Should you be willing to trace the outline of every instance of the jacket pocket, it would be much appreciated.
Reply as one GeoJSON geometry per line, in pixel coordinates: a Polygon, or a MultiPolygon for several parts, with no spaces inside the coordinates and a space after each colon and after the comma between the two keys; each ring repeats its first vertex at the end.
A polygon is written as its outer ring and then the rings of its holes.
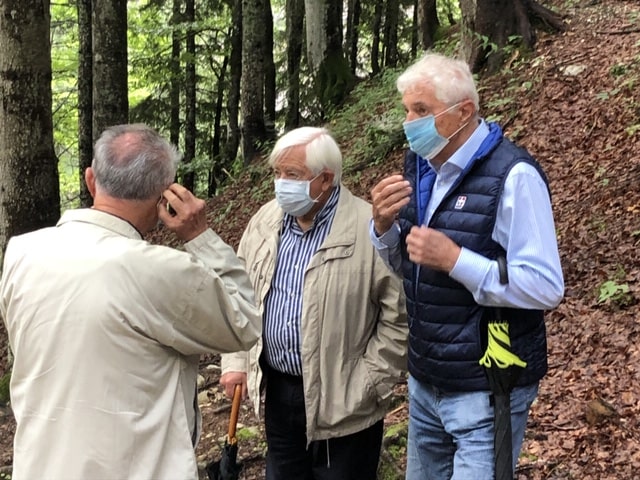
{"type": "Polygon", "coordinates": [[[377,412],[379,408],[377,391],[371,381],[366,365],[362,357],[355,359],[349,359],[348,363],[335,362],[327,368],[328,375],[321,379],[318,426],[322,428],[330,428],[352,423],[359,418],[369,417],[377,412]]]}

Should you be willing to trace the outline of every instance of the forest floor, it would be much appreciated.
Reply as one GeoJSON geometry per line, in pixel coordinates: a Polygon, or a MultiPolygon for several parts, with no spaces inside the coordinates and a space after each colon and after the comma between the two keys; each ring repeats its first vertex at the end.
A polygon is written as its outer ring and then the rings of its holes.
{"type": "MultiPolygon", "coordinates": [[[[566,285],[566,296],[560,306],[547,314],[550,368],[531,413],[517,472],[517,480],[563,479],[598,480],[640,479],[640,213],[640,8],[640,1],[553,0],[554,8],[563,14],[568,29],[562,34],[541,33],[531,58],[510,58],[511,70],[480,81],[483,114],[502,123],[505,133],[534,154],[550,178],[557,229],[566,285]]],[[[200,464],[219,458],[229,418],[229,402],[219,389],[219,357],[204,356],[201,363],[202,383],[199,396],[203,415],[203,432],[197,451],[200,464]]],[[[235,246],[251,214],[260,206],[249,192],[257,179],[246,174],[209,203],[209,223],[222,237],[235,246]],[[242,210],[227,212],[230,199],[241,200],[242,210]]],[[[246,404],[241,405],[238,454],[244,465],[241,480],[263,480],[265,445],[262,427],[246,404]]],[[[403,433],[406,426],[406,384],[396,386],[396,404],[385,420],[391,434],[382,457],[387,468],[384,479],[401,478],[404,466],[403,433]]],[[[386,160],[343,180],[353,192],[367,199],[372,186],[389,172],[401,170],[401,149],[392,152],[386,160]]],[[[0,474],[10,472],[14,421],[9,408],[0,412],[0,474]]],[[[6,370],[6,342],[0,342],[0,375],[6,370]]],[[[154,240],[173,245],[175,239],[160,236],[154,240]]],[[[346,156],[350,145],[342,145],[346,156]]]]}

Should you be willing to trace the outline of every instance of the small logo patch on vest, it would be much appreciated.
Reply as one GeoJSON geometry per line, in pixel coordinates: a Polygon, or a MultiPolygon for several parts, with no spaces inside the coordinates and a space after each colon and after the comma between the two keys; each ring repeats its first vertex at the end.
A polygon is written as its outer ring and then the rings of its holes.
{"type": "Polygon", "coordinates": [[[466,196],[459,196],[457,199],[457,200],[454,207],[456,209],[462,209],[464,206],[466,202],[467,198],[466,196]]]}

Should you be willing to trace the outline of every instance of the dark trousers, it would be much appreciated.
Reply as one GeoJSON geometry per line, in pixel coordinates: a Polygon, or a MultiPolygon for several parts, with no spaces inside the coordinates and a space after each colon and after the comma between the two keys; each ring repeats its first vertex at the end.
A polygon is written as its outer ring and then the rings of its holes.
{"type": "Polygon", "coordinates": [[[347,436],[312,442],[307,449],[305,412],[302,379],[277,372],[266,366],[267,383],[265,405],[265,428],[268,448],[266,467],[266,480],[375,480],[380,453],[383,431],[383,420],[364,430],[347,436]]]}

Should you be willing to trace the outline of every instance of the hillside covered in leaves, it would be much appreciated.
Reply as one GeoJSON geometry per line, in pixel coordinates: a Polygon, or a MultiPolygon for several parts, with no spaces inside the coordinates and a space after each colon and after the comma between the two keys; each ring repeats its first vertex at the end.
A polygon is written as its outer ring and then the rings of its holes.
{"type": "MultiPolygon", "coordinates": [[[[566,286],[565,299],[557,309],[547,314],[550,371],[542,383],[539,397],[533,408],[518,471],[518,479],[566,478],[585,479],[640,479],[640,328],[640,5],[637,1],[605,1],[556,2],[556,9],[564,14],[566,33],[553,35],[540,34],[535,52],[525,57],[515,51],[501,74],[479,80],[483,116],[500,122],[507,135],[530,150],[542,164],[549,176],[566,286]]],[[[385,175],[401,169],[402,148],[395,148],[364,161],[354,159],[353,148],[361,148],[358,139],[372,130],[371,123],[388,124],[388,106],[362,113],[362,121],[354,111],[347,115],[350,130],[342,133],[340,119],[329,123],[328,127],[338,131],[348,167],[344,182],[356,193],[368,199],[370,188],[385,175]]],[[[231,243],[236,243],[249,216],[271,194],[268,170],[257,168],[223,196],[212,201],[211,219],[231,243]],[[266,184],[269,190],[254,187],[266,184]]],[[[407,410],[400,410],[389,421],[403,421],[407,410]]]]}
{"type": "MultiPolygon", "coordinates": [[[[539,160],[549,177],[567,292],[561,306],[547,314],[550,368],[531,414],[517,473],[517,479],[550,479],[611,480],[640,478],[640,335],[640,4],[635,0],[555,0],[554,9],[563,14],[567,28],[563,34],[539,34],[536,50],[526,56],[514,50],[501,74],[479,80],[483,116],[501,123],[507,135],[529,150],[539,160]]],[[[345,156],[345,184],[355,193],[367,199],[372,185],[391,172],[400,171],[403,148],[400,99],[388,77],[358,86],[348,106],[327,124],[341,143],[345,156]]],[[[245,224],[260,205],[272,197],[272,177],[265,165],[254,165],[239,175],[222,193],[209,201],[209,224],[230,243],[236,246],[245,224]]],[[[200,402],[203,408],[204,430],[198,452],[201,463],[214,457],[227,426],[228,404],[217,385],[217,358],[203,358],[200,402]]],[[[263,479],[263,442],[260,426],[246,406],[242,406],[241,425],[253,433],[240,441],[240,455],[245,461],[244,479],[263,479]]],[[[402,432],[389,441],[383,458],[392,465],[385,478],[400,478],[404,460],[402,432]]],[[[0,419],[0,465],[11,465],[11,439],[14,426],[10,413],[0,419]]],[[[386,420],[389,431],[400,432],[406,423],[406,388],[398,386],[398,405],[386,420]]],[[[160,232],[150,240],[175,245],[175,239],[160,232]]]]}

